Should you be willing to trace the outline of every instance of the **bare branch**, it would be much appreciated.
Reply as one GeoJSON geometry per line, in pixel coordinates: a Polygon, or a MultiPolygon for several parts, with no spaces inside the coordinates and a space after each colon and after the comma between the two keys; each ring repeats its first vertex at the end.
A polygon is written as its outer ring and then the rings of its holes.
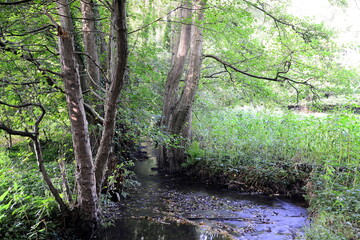
{"type": "Polygon", "coordinates": [[[20,34],[14,34],[10,32],[10,33],[6,35],[13,36],[26,36],[26,35],[40,32],[44,30],[46,30],[50,28],[54,28],[54,26],[52,25],[47,25],[45,26],[40,28],[27,32],[20,34]]]}
{"type": "Polygon", "coordinates": [[[203,76],[203,78],[218,78],[220,77],[215,76],[223,73],[226,73],[228,71],[220,71],[218,72],[213,73],[210,75],[203,76]]]}
{"type": "Polygon", "coordinates": [[[241,73],[247,76],[255,78],[260,79],[271,81],[275,81],[282,82],[286,81],[284,79],[280,80],[280,79],[266,77],[254,75],[241,70],[231,64],[226,62],[222,60],[218,57],[213,55],[204,55],[204,57],[207,57],[212,58],[221,63],[224,67],[228,67],[232,69],[237,72],[241,73]]]}
{"type": "Polygon", "coordinates": [[[2,82],[5,84],[0,84],[0,87],[2,87],[8,84],[13,85],[17,85],[26,86],[35,84],[39,84],[41,82],[37,81],[28,82],[20,83],[16,83],[9,81],[5,79],[0,79],[0,82],[2,82]]]}
{"type": "MultiPolygon", "coordinates": [[[[84,52],[80,52],[76,51],[75,53],[87,56],[99,69],[103,75],[103,78],[104,76],[106,82],[109,83],[110,83],[110,80],[106,77],[106,73],[102,67],[88,54],[84,52]]],[[[90,78],[91,80],[94,84],[98,85],[94,80],[90,78]]]]}

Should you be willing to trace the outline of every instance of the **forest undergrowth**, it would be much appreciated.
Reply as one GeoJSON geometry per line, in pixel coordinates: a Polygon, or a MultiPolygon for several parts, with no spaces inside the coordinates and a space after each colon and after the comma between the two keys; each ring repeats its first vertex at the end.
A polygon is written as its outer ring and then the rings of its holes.
{"type": "MultiPolygon", "coordinates": [[[[16,139],[11,147],[0,146],[0,238],[5,240],[10,239],[56,239],[60,237],[56,232],[60,232],[59,228],[63,227],[60,220],[60,212],[54,198],[51,194],[42,178],[36,161],[35,154],[32,150],[31,144],[23,139],[16,139]]],[[[43,150],[46,168],[53,181],[57,189],[61,189],[64,183],[62,177],[57,173],[61,172],[59,162],[68,161],[72,153],[69,149],[71,142],[66,142],[54,139],[54,141],[43,141],[43,150]]],[[[69,163],[66,168],[67,172],[66,177],[73,188],[74,181],[73,176],[74,169],[73,164],[69,163]]],[[[62,196],[66,193],[61,193],[62,196]]]]}

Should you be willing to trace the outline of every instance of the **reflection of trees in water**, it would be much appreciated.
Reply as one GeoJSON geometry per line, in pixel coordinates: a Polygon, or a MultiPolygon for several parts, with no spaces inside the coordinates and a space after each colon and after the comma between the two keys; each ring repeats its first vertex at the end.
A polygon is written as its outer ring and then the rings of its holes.
{"type": "MultiPolygon", "coordinates": [[[[140,239],[149,240],[164,239],[189,240],[202,239],[199,235],[207,235],[204,233],[198,232],[194,225],[171,222],[161,223],[153,219],[147,218],[140,219],[124,219],[116,221],[115,226],[109,228],[104,235],[103,238],[109,240],[114,239],[131,240],[140,239]]],[[[223,238],[205,238],[208,239],[225,239],[223,238]]]]}

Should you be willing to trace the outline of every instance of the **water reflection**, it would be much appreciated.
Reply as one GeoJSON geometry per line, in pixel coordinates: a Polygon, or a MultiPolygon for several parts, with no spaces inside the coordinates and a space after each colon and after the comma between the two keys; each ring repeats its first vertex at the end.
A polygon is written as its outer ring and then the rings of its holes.
{"type": "Polygon", "coordinates": [[[160,222],[148,219],[138,219],[124,218],[116,221],[115,225],[104,230],[103,236],[102,240],[171,240],[169,239],[178,240],[225,240],[230,238],[222,236],[218,234],[212,233],[207,232],[190,224],[164,222],[160,222]]]}

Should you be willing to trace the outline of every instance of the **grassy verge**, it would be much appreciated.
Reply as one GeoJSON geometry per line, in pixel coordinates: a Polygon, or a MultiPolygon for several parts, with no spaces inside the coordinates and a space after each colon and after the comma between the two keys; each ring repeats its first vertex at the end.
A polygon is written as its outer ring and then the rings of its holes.
{"type": "Polygon", "coordinates": [[[312,224],[307,230],[307,239],[359,239],[360,227],[360,172],[360,116],[348,114],[316,115],[299,115],[292,113],[246,110],[245,109],[229,112],[208,112],[200,117],[194,122],[195,134],[195,139],[188,150],[189,160],[185,165],[194,171],[199,178],[245,191],[254,191],[292,195],[303,194],[308,201],[312,224]]]}

